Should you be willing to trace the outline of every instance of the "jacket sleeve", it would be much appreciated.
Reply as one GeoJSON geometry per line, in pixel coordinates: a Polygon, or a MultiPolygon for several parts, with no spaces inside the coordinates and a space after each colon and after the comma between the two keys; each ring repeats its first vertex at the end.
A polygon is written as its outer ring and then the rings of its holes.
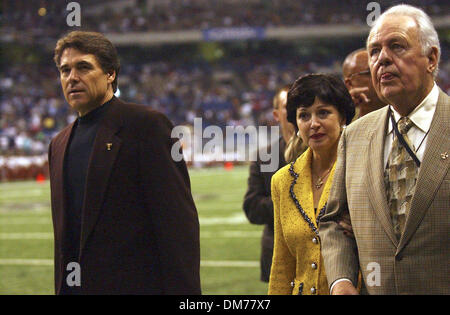
{"type": "Polygon", "coordinates": [[[283,231],[280,215],[280,211],[282,207],[280,200],[279,186],[283,182],[278,182],[276,176],[273,176],[271,184],[272,196],[274,207],[274,250],[271,270],[269,284],[269,288],[268,295],[288,295],[292,294],[291,282],[294,281],[295,276],[296,260],[287,246],[283,231]]]}
{"type": "Polygon", "coordinates": [[[200,266],[199,224],[197,212],[191,192],[189,174],[184,160],[175,163],[171,155],[172,146],[179,140],[171,138],[172,124],[162,113],[152,113],[147,121],[150,132],[148,141],[142,142],[140,150],[140,167],[146,203],[151,215],[155,237],[158,241],[158,246],[160,265],[162,272],[161,277],[163,294],[189,295],[201,294],[199,270],[200,266]]]}
{"type": "Polygon", "coordinates": [[[271,197],[267,192],[264,176],[261,172],[260,163],[256,162],[252,162],[250,166],[250,172],[248,180],[248,188],[244,198],[243,209],[249,221],[254,224],[271,224],[273,221],[273,205],[271,197]]]}
{"type": "Polygon", "coordinates": [[[349,217],[349,211],[347,201],[346,186],[346,182],[345,178],[346,174],[346,130],[344,130],[339,143],[336,169],[325,214],[320,221],[319,229],[319,233],[321,241],[321,249],[325,267],[329,288],[337,279],[346,278],[352,281],[355,288],[358,282],[359,262],[357,252],[356,240],[343,234],[343,230],[337,222],[345,216],[349,217]]]}

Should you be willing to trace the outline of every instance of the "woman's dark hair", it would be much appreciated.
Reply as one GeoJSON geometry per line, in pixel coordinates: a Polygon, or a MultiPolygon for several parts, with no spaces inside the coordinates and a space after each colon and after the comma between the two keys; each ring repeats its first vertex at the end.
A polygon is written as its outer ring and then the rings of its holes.
{"type": "Polygon", "coordinates": [[[300,77],[295,81],[288,93],[286,109],[287,109],[287,119],[294,125],[296,130],[298,130],[296,119],[296,112],[299,107],[310,107],[314,102],[316,97],[328,104],[335,106],[339,112],[345,119],[347,126],[351,122],[355,114],[355,107],[351,97],[343,81],[334,75],[328,74],[309,74],[300,77]]]}
{"type": "Polygon", "coordinates": [[[110,73],[113,69],[116,75],[112,85],[113,91],[116,92],[118,83],[118,77],[120,69],[120,63],[116,49],[113,45],[103,34],[95,32],[77,31],[73,31],[58,40],[54,53],[54,61],[59,69],[62,53],[67,48],[74,48],[85,54],[94,54],[104,73],[110,73]]]}

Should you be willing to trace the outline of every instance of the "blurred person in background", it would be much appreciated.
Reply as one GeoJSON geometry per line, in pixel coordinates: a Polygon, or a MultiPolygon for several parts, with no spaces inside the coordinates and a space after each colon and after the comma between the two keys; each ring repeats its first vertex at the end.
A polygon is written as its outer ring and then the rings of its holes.
{"type": "Polygon", "coordinates": [[[287,106],[287,119],[295,126],[295,130],[304,143],[308,145],[308,149],[294,161],[279,170],[272,178],[271,189],[274,211],[274,226],[275,232],[274,251],[269,286],[269,294],[291,294],[295,295],[310,294],[329,294],[328,286],[321,253],[321,243],[318,233],[318,223],[325,210],[336,164],[338,142],[343,128],[353,120],[355,109],[351,97],[343,82],[335,76],[324,74],[310,74],[297,79],[288,93],[287,106]]]}
{"type": "MultiPolygon", "coordinates": [[[[360,48],[350,53],[345,59],[342,66],[342,70],[345,84],[350,94],[355,105],[355,116],[353,120],[355,120],[371,112],[381,108],[387,105],[378,96],[373,85],[369,65],[368,54],[366,48],[360,48]]],[[[343,216],[339,223],[345,230],[345,234],[353,236],[350,219],[348,216],[343,216]],[[347,233],[348,230],[351,233],[347,233]]],[[[366,294],[366,290],[364,285],[362,283],[361,294],[366,294]]]]}
{"type": "Polygon", "coordinates": [[[190,190],[190,181],[184,160],[175,163],[171,156],[171,147],[177,140],[171,138],[172,124],[164,115],[145,106],[126,103],[115,97],[120,66],[116,50],[110,41],[100,33],[75,31],[60,39],[56,44],[54,60],[60,73],[61,86],[65,97],[70,106],[78,112],[78,118],[53,138],[49,148],[49,158],[52,212],[54,229],[55,289],[58,294],[200,294],[199,265],[200,261],[198,216],[190,190]],[[72,269],[73,263],[79,264],[78,282],[72,269]]]}
{"type": "Polygon", "coordinates": [[[383,107],[387,104],[380,100],[373,86],[369,67],[367,50],[365,48],[361,48],[350,53],[346,58],[343,63],[342,69],[345,83],[354,103],[356,107],[356,112],[355,119],[363,116],[368,113],[383,107]]]}
{"type": "MultiPolygon", "coordinates": [[[[274,235],[273,224],[273,205],[271,197],[270,188],[271,179],[276,170],[272,172],[263,172],[260,167],[263,163],[258,155],[257,160],[251,163],[250,168],[250,174],[248,180],[248,189],[244,198],[243,208],[249,221],[253,224],[265,225],[263,232],[262,240],[261,259],[260,257],[261,274],[260,279],[264,282],[269,282],[270,272],[272,260],[274,235]]],[[[272,143],[271,146],[279,146],[279,160],[277,170],[285,165],[284,153],[286,144],[290,138],[294,133],[294,127],[291,123],[287,121],[287,114],[286,110],[287,94],[291,85],[285,85],[277,91],[273,99],[273,117],[279,124],[281,135],[277,142],[272,143]]],[[[269,147],[266,152],[273,152],[269,147]]]]}

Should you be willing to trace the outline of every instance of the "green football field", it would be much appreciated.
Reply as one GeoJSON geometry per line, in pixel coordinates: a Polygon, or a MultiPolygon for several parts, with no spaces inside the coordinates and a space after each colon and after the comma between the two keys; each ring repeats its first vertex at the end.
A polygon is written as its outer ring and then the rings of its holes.
{"type": "MultiPolygon", "coordinates": [[[[248,167],[243,166],[228,170],[223,168],[191,169],[190,172],[193,194],[199,214],[201,233],[201,278],[203,294],[232,295],[267,294],[267,284],[259,281],[259,261],[262,227],[249,224],[242,209],[242,203],[247,184],[248,167]]],[[[53,234],[49,196],[49,185],[48,181],[42,183],[30,182],[0,183],[0,294],[53,294],[53,234]]]]}

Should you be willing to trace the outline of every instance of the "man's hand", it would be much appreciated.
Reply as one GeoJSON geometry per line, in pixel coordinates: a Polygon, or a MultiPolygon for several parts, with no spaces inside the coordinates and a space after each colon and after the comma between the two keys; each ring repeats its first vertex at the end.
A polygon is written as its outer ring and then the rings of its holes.
{"type": "Polygon", "coordinates": [[[367,87],[363,87],[359,88],[352,88],[349,90],[350,96],[351,94],[352,99],[356,106],[358,106],[362,104],[367,104],[371,101],[367,96],[368,91],[369,93],[369,88],[367,87]]]}
{"type": "Polygon", "coordinates": [[[344,234],[345,235],[351,238],[354,238],[353,230],[351,224],[350,218],[347,216],[343,217],[342,218],[338,223],[344,230],[343,232],[344,234]]]}
{"type": "Polygon", "coordinates": [[[333,295],[358,295],[359,293],[350,281],[341,281],[335,284],[331,293],[333,295]]]}

